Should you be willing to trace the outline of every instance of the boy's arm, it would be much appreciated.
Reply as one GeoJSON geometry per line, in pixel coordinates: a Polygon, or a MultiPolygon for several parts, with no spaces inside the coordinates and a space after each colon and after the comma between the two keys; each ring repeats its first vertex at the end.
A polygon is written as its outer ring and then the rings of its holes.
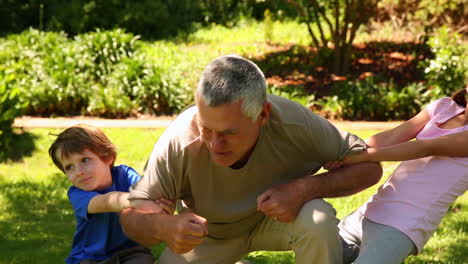
{"type": "Polygon", "coordinates": [[[143,199],[135,200],[130,200],[130,207],[153,213],[163,213],[171,215],[174,213],[175,209],[175,202],[162,198],[159,199],[155,201],[151,200],[141,200],[143,199]]]}
{"type": "Polygon", "coordinates": [[[115,212],[119,212],[124,209],[130,207],[130,203],[128,199],[129,192],[122,192],[114,191],[108,193],[94,196],[90,201],[88,205],[88,214],[100,213],[115,212]]]}
{"type": "Polygon", "coordinates": [[[175,205],[174,202],[167,200],[162,198],[156,201],[148,200],[135,200],[129,201],[128,198],[129,192],[122,192],[114,191],[108,193],[94,196],[90,201],[88,205],[88,214],[100,213],[115,212],[119,212],[126,208],[132,207],[146,211],[157,213],[164,213],[172,215],[175,209],[175,205]]]}

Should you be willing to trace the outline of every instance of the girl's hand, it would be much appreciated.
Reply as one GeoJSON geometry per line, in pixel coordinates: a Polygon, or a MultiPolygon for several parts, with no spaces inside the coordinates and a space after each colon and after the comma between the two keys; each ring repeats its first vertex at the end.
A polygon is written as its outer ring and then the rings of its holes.
{"type": "Polygon", "coordinates": [[[324,169],[329,170],[333,170],[344,166],[344,162],[342,161],[329,161],[327,162],[323,165],[323,167],[324,169]]]}
{"type": "Polygon", "coordinates": [[[344,166],[363,162],[368,161],[370,161],[368,156],[368,152],[369,151],[366,150],[358,152],[353,152],[349,154],[342,160],[334,161],[330,161],[326,162],[323,166],[324,169],[328,170],[332,170],[343,167],[344,166]]]}
{"type": "Polygon", "coordinates": [[[367,161],[371,161],[369,159],[368,152],[371,148],[368,149],[363,151],[355,152],[353,152],[349,154],[343,159],[342,163],[343,167],[345,165],[349,165],[363,162],[367,161]]]}

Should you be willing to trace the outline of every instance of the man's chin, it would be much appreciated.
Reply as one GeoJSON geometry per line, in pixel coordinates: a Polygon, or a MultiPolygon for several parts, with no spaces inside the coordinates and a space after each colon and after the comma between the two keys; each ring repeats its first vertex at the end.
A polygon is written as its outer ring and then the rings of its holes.
{"type": "MultiPolygon", "coordinates": [[[[211,153],[212,161],[221,166],[228,167],[234,164],[235,162],[235,160],[231,157],[223,156],[211,153]]],[[[230,154],[229,156],[231,156],[230,154]]]]}

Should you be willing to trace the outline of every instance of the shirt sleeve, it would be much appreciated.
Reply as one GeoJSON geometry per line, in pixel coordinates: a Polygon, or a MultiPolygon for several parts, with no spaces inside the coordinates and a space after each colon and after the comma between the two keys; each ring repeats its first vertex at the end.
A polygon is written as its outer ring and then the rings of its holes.
{"type": "Polygon", "coordinates": [[[129,200],[142,199],[149,199],[154,200],[163,197],[170,199],[176,199],[176,185],[175,177],[176,172],[172,169],[171,162],[172,160],[169,155],[168,151],[163,150],[156,144],[150,157],[145,166],[145,171],[142,179],[130,187],[130,191],[129,200]]]}
{"type": "Polygon", "coordinates": [[[137,182],[141,179],[141,177],[137,171],[130,167],[126,166],[126,170],[128,185],[130,186],[137,182]]]}
{"type": "Polygon", "coordinates": [[[87,221],[89,220],[88,213],[87,214],[88,207],[90,200],[96,196],[97,195],[99,195],[99,193],[90,191],[85,191],[80,189],[73,186],[68,190],[68,197],[71,204],[75,212],[76,217],[85,219],[87,221]]]}
{"type": "Polygon", "coordinates": [[[357,136],[351,133],[345,131],[341,131],[326,119],[319,116],[309,111],[308,110],[306,121],[306,130],[304,133],[303,142],[304,146],[307,146],[309,155],[317,155],[315,158],[322,162],[336,160],[340,160],[349,153],[364,150],[368,147],[363,140],[357,136]]]}
{"type": "Polygon", "coordinates": [[[425,109],[426,109],[431,119],[442,109],[448,104],[449,104],[453,101],[448,97],[444,97],[437,100],[433,101],[427,105],[425,109]]]}
{"type": "Polygon", "coordinates": [[[184,152],[178,137],[187,132],[194,110],[189,111],[187,110],[176,118],[161,136],[154,146],[152,153],[145,166],[143,178],[133,185],[130,190],[129,200],[142,199],[148,199],[155,200],[163,197],[172,200],[180,198],[182,186],[187,183],[184,180],[184,172],[186,168],[186,164],[184,160],[184,152]]]}

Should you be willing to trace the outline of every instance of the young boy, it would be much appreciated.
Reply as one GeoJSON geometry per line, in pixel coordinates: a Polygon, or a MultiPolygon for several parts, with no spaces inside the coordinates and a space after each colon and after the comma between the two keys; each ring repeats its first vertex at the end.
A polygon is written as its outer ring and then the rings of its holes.
{"type": "MultiPolygon", "coordinates": [[[[68,189],[68,197],[74,209],[77,223],[77,229],[74,235],[71,253],[65,262],[69,264],[114,263],[131,264],[135,263],[154,264],[154,258],[150,250],[130,240],[122,231],[117,213],[131,205],[127,199],[129,187],[140,179],[140,175],[133,169],[125,165],[113,166],[116,158],[116,148],[103,132],[98,128],[86,125],[77,125],[68,128],[59,134],[49,149],[49,154],[56,166],[65,173],[73,185],[68,189]]],[[[141,201],[136,205],[139,209],[161,213],[173,214],[175,205],[170,201],[162,199],[157,201],[141,201]]]]}

